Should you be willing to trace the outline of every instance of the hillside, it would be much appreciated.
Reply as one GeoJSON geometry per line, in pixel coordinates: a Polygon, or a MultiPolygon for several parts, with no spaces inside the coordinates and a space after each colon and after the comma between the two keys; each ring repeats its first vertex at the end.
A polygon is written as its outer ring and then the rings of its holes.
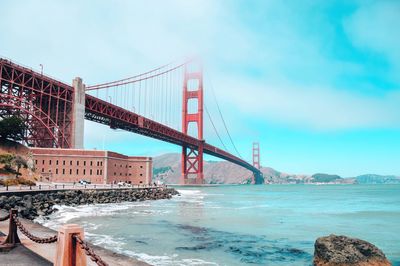
{"type": "MultiPolygon", "coordinates": [[[[234,184],[246,182],[251,176],[251,172],[243,168],[228,162],[216,162],[204,161],[204,169],[205,179],[207,183],[212,184],[234,184]]],[[[170,153],[159,156],[153,158],[153,165],[154,179],[159,180],[165,183],[170,184],[178,184],[181,174],[181,155],[176,153],[170,153]]]]}
{"type": "Polygon", "coordinates": [[[357,176],[356,179],[358,184],[400,184],[400,178],[399,176],[389,175],[381,175],[371,174],[367,174],[365,175],[357,176]]]}
{"type": "MultiPolygon", "coordinates": [[[[306,175],[290,174],[278,171],[269,167],[262,167],[261,171],[264,173],[265,183],[278,184],[316,184],[320,183],[339,184],[351,184],[356,183],[356,178],[342,178],[337,175],[332,175],[319,173],[312,175],[306,175]]],[[[216,162],[204,161],[204,167],[205,181],[209,184],[237,184],[249,182],[252,176],[251,172],[241,167],[225,161],[220,161],[216,162]]],[[[154,180],[158,180],[167,184],[175,184],[179,183],[181,172],[181,155],[176,153],[171,153],[158,156],[153,158],[154,180]]]]}

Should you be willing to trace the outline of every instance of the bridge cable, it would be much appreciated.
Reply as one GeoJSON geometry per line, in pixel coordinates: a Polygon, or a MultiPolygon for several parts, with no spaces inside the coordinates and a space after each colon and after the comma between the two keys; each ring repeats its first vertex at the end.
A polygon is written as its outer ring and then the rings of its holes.
{"type": "Polygon", "coordinates": [[[204,106],[204,107],[208,117],[217,136],[225,150],[229,151],[228,150],[219,134],[212,119],[207,107],[205,103],[204,106]]]}
{"type": "Polygon", "coordinates": [[[216,97],[213,85],[211,81],[211,79],[209,79],[210,84],[214,100],[215,100],[217,108],[224,126],[225,129],[229,138],[231,143],[239,157],[240,158],[243,160],[243,159],[235,145],[227,127],[225,120],[223,116],[216,97]]]}

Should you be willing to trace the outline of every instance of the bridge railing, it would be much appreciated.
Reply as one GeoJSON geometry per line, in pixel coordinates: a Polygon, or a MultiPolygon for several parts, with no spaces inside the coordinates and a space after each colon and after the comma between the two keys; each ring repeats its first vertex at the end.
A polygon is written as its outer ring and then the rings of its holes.
{"type": "Polygon", "coordinates": [[[45,77],[50,79],[54,82],[60,83],[61,84],[65,86],[72,87],[69,83],[58,78],[56,78],[48,74],[42,73],[41,72],[43,71],[23,64],[17,61],[13,60],[10,59],[10,58],[0,55],[0,60],[2,60],[15,67],[17,67],[26,71],[32,72],[32,74],[37,75],[39,75],[45,78],[45,77]]]}

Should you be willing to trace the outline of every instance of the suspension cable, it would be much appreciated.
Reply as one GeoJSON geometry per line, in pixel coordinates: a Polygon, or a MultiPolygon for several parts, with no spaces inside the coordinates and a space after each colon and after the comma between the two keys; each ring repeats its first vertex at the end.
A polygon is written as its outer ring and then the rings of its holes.
{"type": "Polygon", "coordinates": [[[204,106],[204,107],[208,117],[216,134],[225,150],[228,151],[228,150],[219,134],[212,119],[207,107],[205,103],[204,106]]]}
{"type": "Polygon", "coordinates": [[[216,97],[213,85],[211,81],[211,79],[209,79],[210,84],[214,100],[215,100],[217,108],[224,126],[225,129],[232,145],[234,149],[240,158],[243,160],[242,156],[241,155],[236,147],[230,134],[224,118],[222,114],[221,109],[220,109],[218,101],[216,97]]]}
{"type": "MultiPolygon", "coordinates": [[[[137,75],[132,77],[119,80],[96,85],[86,86],[86,91],[102,89],[122,85],[138,82],[156,77],[173,71],[182,67],[188,63],[188,61],[186,61],[182,63],[161,72],[155,73],[159,70],[163,69],[162,67],[148,72],[137,75]]],[[[169,66],[170,64],[163,66],[169,66]]]]}

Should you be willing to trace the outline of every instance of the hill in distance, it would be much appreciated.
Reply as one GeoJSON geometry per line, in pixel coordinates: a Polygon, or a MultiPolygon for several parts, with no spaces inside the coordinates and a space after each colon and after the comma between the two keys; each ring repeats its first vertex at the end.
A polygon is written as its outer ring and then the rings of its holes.
{"type": "MultiPolygon", "coordinates": [[[[261,170],[264,173],[265,183],[272,184],[400,184],[400,176],[386,176],[370,174],[349,178],[343,178],[338,175],[319,173],[312,175],[290,174],[278,171],[269,167],[262,167],[261,170]]],[[[251,172],[241,167],[226,161],[204,161],[204,173],[206,184],[245,184],[251,182],[252,174],[251,172]]],[[[153,178],[166,184],[178,184],[180,179],[181,171],[181,155],[177,153],[168,153],[153,158],[153,178]]]]}

